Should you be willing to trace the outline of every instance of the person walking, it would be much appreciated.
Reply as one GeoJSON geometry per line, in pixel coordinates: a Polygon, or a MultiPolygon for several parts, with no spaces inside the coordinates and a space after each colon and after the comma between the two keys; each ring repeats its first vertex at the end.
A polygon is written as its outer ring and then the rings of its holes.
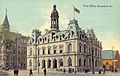
{"type": "Polygon", "coordinates": [[[29,76],[33,76],[32,68],[31,70],[30,68],[29,76]]]}
{"type": "Polygon", "coordinates": [[[14,71],[14,76],[18,76],[19,71],[20,70],[16,69],[14,71]]]}
{"type": "Polygon", "coordinates": [[[44,68],[43,72],[44,70],[44,76],[46,76],[46,68],[44,68]]]}
{"type": "Polygon", "coordinates": [[[104,66],[103,64],[103,74],[105,74],[106,68],[105,64],[104,66]]]}

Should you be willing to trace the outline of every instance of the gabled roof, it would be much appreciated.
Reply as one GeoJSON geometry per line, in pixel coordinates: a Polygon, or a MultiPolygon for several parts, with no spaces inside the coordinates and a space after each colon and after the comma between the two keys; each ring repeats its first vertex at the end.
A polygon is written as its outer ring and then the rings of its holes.
{"type": "Polygon", "coordinates": [[[102,59],[115,59],[115,57],[118,51],[116,50],[103,50],[102,53],[102,59]]]}

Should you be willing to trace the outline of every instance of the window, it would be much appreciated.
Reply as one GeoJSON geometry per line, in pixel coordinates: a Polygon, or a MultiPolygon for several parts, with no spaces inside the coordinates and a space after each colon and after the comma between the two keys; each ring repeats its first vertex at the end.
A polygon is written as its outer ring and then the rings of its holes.
{"type": "Polygon", "coordinates": [[[42,60],[42,68],[45,68],[46,62],[45,64],[45,60],[42,60]]]}
{"type": "Polygon", "coordinates": [[[57,60],[55,58],[53,61],[53,68],[57,68],[57,60]]]}
{"type": "Polygon", "coordinates": [[[30,55],[32,55],[32,48],[30,48],[30,55]]]}
{"type": "Polygon", "coordinates": [[[45,53],[45,49],[43,49],[43,56],[45,53]]]}
{"type": "Polygon", "coordinates": [[[43,42],[44,44],[44,40],[43,38],[43,42]]]}
{"type": "Polygon", "coordinates": [[[95,62],[95,66],[97,66],[97,59],[95,62]]]}
{"type": "Polygon", "coordinates": [[[46,36],[45,38],[45,42],[47,40],[46,36]]]}
{"type": "Polygon", "coordinates": [[[65,37],[64,33],[63,35],[63,39],[65,37]]]}
{"type": "Polygon", "coordinates": [[[50,39],[48,37],[48,42],[50,42],[50,39]]]}
{"type": "Polygon", "coordinates": [[[80,41],[82,39],[82,35],[80,33],[80,41]]]}
{"type": "Polygon", "coordinates": [[[38,47],[38,55],[40,55],[40,49],[38,47]]]}
{"type": "Polygon", "coordinates": [[[29,62],[29,66],[32,66],[32,62],[30,58],[29,62]]]}
{"type": "Polygon", "coordinates": [[[56,34],[56,39],[58,39],[58,36],[56,34]]]}
{"type": "Polygon", "coordinates": [[[48,54],[50,54],[50,48],[48,48],[48,54]]]}
{"type": "Polygon", "coordinates": [[[91,50],[89,47],[89,53],[90,55],[90,50],[91,50]]]}
{"type": "Polygon", "coordinates": [[[62,50],[60,50],[60,53],[62,53],[62,50]]]}
{"type": "Polygon", "coordinates": [[[15,54],[15,50],[13,50],[13,54],[15,54]]]}
{"type": "Polygon", "coordinates": [[[62,66],[63,66],[63,60],[61,58],[59,61],[59,65],[62,66]]]}
{"type": "Polygon", "coordinates": [[[72,60],[69,56],[68,61],[68,66],[72,66],[72,60]]]}
{"type": "Polygon", "coordinates": [[[91,66],[91,59],[89,59],[89,66],[91,66]]]}
{"type": "Polygon", "coordinates": [[[51,68],[51,60],[48,60],[48,68],[51,68]]]}
{"type": "Polygon", "coordinates": [[[60,35],[60,37],[60,42],[62,39],[60,35]]]}
{"type": "Polygon", "coordinates": [[[81,66],[81,59],[79,59],[79,66],[81,66]]]}
{"type": "Polygon", "coordinates": [[[54,50],[54,54],[56,54],[56,50],[54,50]]]}
{"type": "Polygon", "coordinates": [[[84,44],[84,53],[86,53],[86,46],[84,44]]]}
{"type": "Polygon", "coordinates": [[[74,35],[74,32],[72,30],[72,35],[74,35]]]}
{"type": "Polygon", "coordinates": [[[72,44],[70,42],[68,45],[68,52],[69,54],[72,50],[72,44]]]}
{"type": "Polygon", "coordinates": [[[84,59],[84,66],[86,66],[86,59],[84,59]]]}
{"type": "Polygon", "coordinates": [[[95,54],[97,57],[97,49],[95,49],[95,54]]]}
{"type": "Polygon", "coordinates": [[[79,51],[81,54],[81,49],[82,45],[80,43],[79,45],[79,51]]]}

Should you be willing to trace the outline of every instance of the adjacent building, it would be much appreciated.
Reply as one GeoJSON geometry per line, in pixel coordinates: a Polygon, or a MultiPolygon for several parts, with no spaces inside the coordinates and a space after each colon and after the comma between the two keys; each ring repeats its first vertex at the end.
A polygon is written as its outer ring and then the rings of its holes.
{"type": "Polygon", "coordinates": [[[23,34],[12,32],[10,30],[10,26],[7,15],[6,13],[4,21],[2,25],[0,25],[0,68],[5,69],[12,69],[17,68],[22,69],[26,69],[27,63],[27,42],[29,38],[25,36],[21,35],[23,34]]]}
{"type": "Polygon", "coordinates": [[[119,51],[117,50],[103,50],[102,53],[102,65],[105,65],[107,70],[109,70],[113,68],[120,68],[120,58],[119,51]]]}
{"type": "Polygon", "coordinates": [[[85,33],[85,30],[81,29],[81,28],[78,23],[78,21],[74,19],[69,22],[67,26],[68,26],[67,29],[63,30],[60,30],[59,27],[60,27],[59,20],[59,14],[56,8],[56,5],[54,5],[51,14],[50,19],[51,17],[51,23],[50,30],[49,30],[44,34],[42,34],[42,32],[36,29],[35,28],[32,32],[32,35],[28,43],[27,48],[27,69],[35,69],[37,70],[45,68],[49,71],[64,71],[62,70],[71,71],[84,71],[85,68],[87,68],[92,71],[92,70],[94,71],[99,70],[99,68],[101,65],[101,55],[102,45],[95,35],[93,29],[88,29],[85,33]]]}

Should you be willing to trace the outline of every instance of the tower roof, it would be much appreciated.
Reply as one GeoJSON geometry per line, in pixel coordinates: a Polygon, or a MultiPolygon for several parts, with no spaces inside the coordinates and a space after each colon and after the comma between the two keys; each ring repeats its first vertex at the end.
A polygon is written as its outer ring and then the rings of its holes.
{"type": "Polygon", "coordinates": [[[51,17],[54,15],[59,16],[58,11],[56,9],[56,5],[53,5],[53,9],[51,13],[51,17]]]}
{"type": "Polygon", "coordinates": [[[6,13],[3,23],[3,25],[9,25],[9,23],[8,18],[6,13]]]}

